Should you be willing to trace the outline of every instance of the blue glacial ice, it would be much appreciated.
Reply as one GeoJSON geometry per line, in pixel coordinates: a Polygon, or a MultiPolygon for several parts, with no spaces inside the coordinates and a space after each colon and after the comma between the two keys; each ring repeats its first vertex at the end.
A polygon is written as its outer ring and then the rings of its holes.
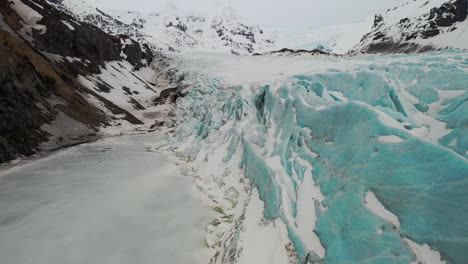
{"type": "Polygon", "coordinates": [[[271,221],[279,219],[285,224],[290,239],[301,263],[411,263],[418,258],[406,240],[428,245],[449,263],[468,263],[468,75],[467,52],[448,51],[437,53],[384,57],[345,58],[341,60],[354,66],[349,69],[337,68],[292,75],[259,84],[245,85],[225,85],[222,79],[203,75],[191,83],[186,97],[179,102],[179,115],[181,119],[175,142],[193,141],[185,152],[195,155],[208,146],[221,146],[228,142],[224,162],[229,163],[236,152],[242,151],[242,162],[232,166],[240,166],[265,205],[264,218],[271,221]],[[298,225],[299,210],[315,210],[315,232],[326,251],[323,257],[309,245],[298,225]],[[321,200],[299,201],[307,206],[298,205],[298,192],[306,177],[311,177],[324,196],[321,200]],[[386,209],[398,217],[398,226],[376,214],[365,205],[365,197],[368,192],[373,192],[386,209]],[[227,131],[219,141],[211,140],[209,135],[227,131]],[[278,173],[271,161],[275,156],[284,173],[278,173]]]}

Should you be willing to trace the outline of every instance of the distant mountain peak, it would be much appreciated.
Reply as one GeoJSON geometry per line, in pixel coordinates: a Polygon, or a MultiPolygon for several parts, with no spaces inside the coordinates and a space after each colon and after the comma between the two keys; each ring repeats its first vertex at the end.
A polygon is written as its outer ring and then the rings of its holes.
{"type": "Polygon", "coordinates": [[[468,0],[413,0],[407,2],[400,6],[389,10],[382,16],[378,14],[375,18],[374,25],[371,31],[363,37],[360,43],[353,48],[353,53],[403,53],[422,52],[435,50],[452,49],[468,49],[468,35],[465,31],[468,26],[468,0]]]}

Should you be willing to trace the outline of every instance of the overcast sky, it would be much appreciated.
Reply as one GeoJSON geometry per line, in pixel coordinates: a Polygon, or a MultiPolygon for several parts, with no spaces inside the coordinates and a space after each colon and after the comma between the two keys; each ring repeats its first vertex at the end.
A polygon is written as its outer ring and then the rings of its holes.
{"type": "Polygon", "coordinates": [[[174,0],[170,1],[164,0],[88,0],[98,7],[129,10],[149,11],[161,9],[169,3],[174,4],[181,8],[191,10],[204,10],[215,4],[215,2],[228,2],[241,16],[246,18],[250,21],[262,25],[293,25],[316,26],[332,25],[359,22],[363,21],[367,18],[372,16],[376,13],[383,13],[388,9],[398,5],[407,0],[174,0]]]}

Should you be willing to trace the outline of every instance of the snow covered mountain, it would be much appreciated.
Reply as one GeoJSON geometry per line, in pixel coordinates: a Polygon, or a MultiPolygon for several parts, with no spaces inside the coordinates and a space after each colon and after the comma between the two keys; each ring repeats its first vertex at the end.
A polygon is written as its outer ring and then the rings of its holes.
{"type": "Polygon", "coordinates": [[[372,27],[372,20],[367,20],[362,22],[349,24],[320,27],[302,27],[298,26],[280,27],[268,27],[265,29],[273,34],[275,42],[275,46],[276,50],[284,48],[311,50],[316,49],[332,53],[341,54],[345,54],[361,40],[362,36],[370,31],[372,27]]]}
{"type": "Polygon", "coordinates": [[[173,6],[169,6],[163,10],[146,13],[131,11],[107,10],[103,11],[81,0],[64,0],[59,3],[80,21],[91,23],[111,34],[126,34],[138,40],[150,44],[156,49],[164,51],[192,51],[215,52],[239,54],[249,54],[268,50],[274,43],[259,26],[252,26],[242,21],[231,7],[221,5],[205,13],[197,13],[185,11],[173,6]]]}
{"type": "Polygon", "coordinates": [[[142,21],[133,21],[127,24],[119,20],[100,9],[90,4],[85,0],[55,0],[49,1],[55,8],[73,17],[78,21],[94,25],[108,34],[115,35],[126,35],[139,42],[150,46],[153,50],[164,51],[176,51],[165,42],[154,36],[147,34],[141,30],[142,26],[141,25],[142,21]]]}
{"type": "Polygon", "coordinates": [[[61,0],[58,6],[80,21],[91,23],[99,27],[107,33],[116,35],[123,34],[130,36],[140,42],[146,43],[156,50],[165,51],[188,51],[245,54],[263,53],[278,50],[285,48],[310,50],[317,49],[331,53],[344,54],[357,44],[363,35],[371,29],[372,21],[366,21],[359,23],[321,27],[317,28],[313,27],[294,26],[286,27],[267,27],[253,26],[243,20],[229,5],[219,4],[210,9],[203,12],[193,12],[184,10],[172,5],[168,5],[163,9],[145,13],[134,11],[110,10],[101,10],[82,0],[61,0]]]}
{"type": "Polygon", "coordinates": [[[273,46],[273,40],[269,39],[264,32],[259,26],[252,26],[245,23],[238,17],[233,9],[228,7],[222,6],[208,13],[194,13],[186,12],[176,8],[167,8],[163,11],[144,14],[137,12],[126,12],[110,11],[116,18],[125,23],[137,25],[145,33],[166,42],[170,46],[179,50],[228,53],[239,54],[248,54],[265,51],[273,46]]]}
{"type": "Polygon", "coordinates": [[[0,163],[22,155],[30,155],[42,150],[49,150],[90,140],[111,134],[118,134],[125,130],[143,129],[148,130],[158,119],[158,111],[165,109],[160,99],[161,86],[166,87],[176,76],[159,72],[151,65],[156,55],[148,45],[139,43],[126,35],[109,35],[94,25],[77,20],[57,4],[42,0],[10,0],[0,2],[0,77],[2,89],[0,91],[0,163]],[[158,86],[157,82],[163,80],[164,85],[158,86]]]}
{"type": "Polygon", "coordinates": [[[353,48],[353,53],[400,53],[421,52],[434,50],[453,49],[468,49],[468,21],[467,17],[468,11],[468,0],[411,0],[403,5],[387,11],[385,15],[376,15],[372,31],[364,36],[359,44],[353,48]]]}

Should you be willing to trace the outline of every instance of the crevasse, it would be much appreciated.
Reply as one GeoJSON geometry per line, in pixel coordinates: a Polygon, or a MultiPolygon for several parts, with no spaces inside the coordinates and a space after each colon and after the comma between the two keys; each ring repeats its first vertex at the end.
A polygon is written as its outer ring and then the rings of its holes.
{"type": "Polygon", "coordinates": [[[431,249],[440,253],[442,259],[450,263],[465,263],[468,259],[468,202],[468,94],[467,53],[454,51],[411,56],[411,61],[396,55],[383,60],[373,57],[361,59],[342,59],[354,65],[349,70],[329,69],[276,79],[266,83],[237,86],[224,86],[223,80],[204,75],[197,76],[189,86],[186,97],[179,101],[179,124],[173,144],[183,148],[189,156],[206,155],[206,161],[210,162],[209,156],[223,154],[223,162],[229,164],[236,153],[242,155],[240,164],[231,164],[241,168],[251,187],[258,190],[259,196],[264,203],[264,217],[266,221],[282,220],[300,263],[411,263],[418,258],[406,240],[429,245],[431,249]],[[379,216],[366,205],[365,198],[371,191],[387,210],[398,216],[398,225],[379,216]]]}

